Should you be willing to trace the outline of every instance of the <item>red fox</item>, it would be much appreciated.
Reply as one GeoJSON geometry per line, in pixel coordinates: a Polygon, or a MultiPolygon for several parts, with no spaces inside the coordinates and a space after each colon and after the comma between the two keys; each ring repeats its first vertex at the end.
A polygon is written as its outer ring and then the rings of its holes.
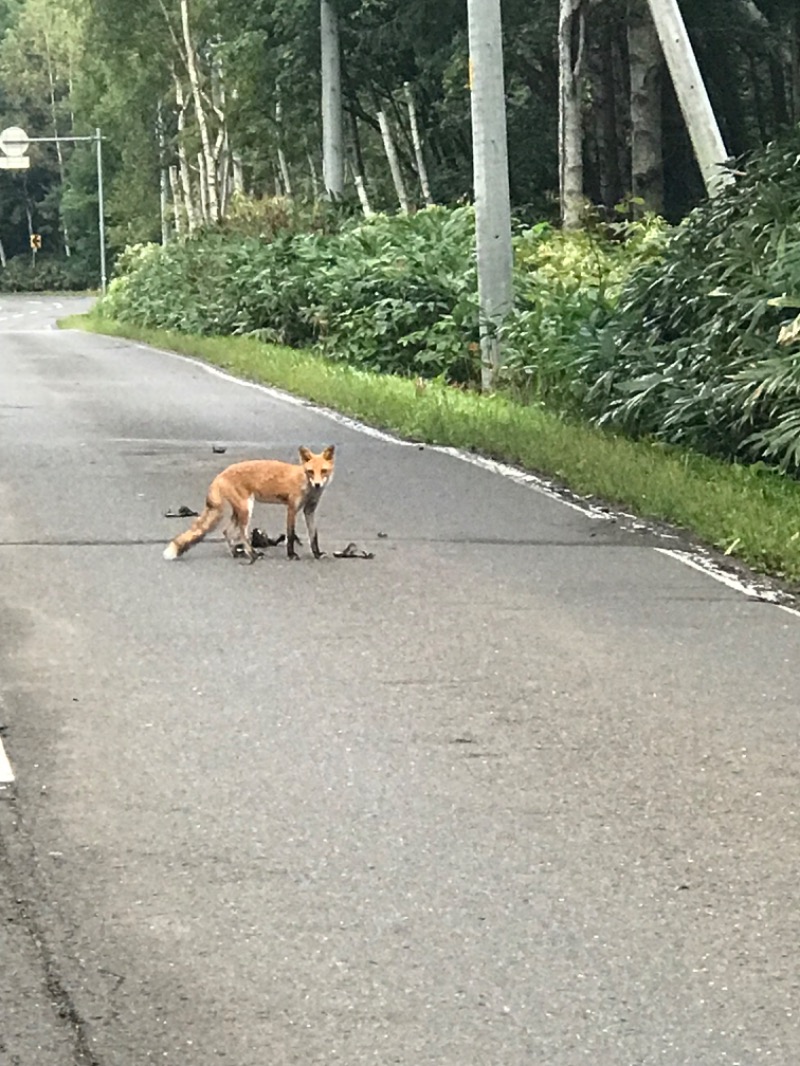
{"type": "Polygon", "coordinates": [[[300,463],[296,464],[273,460],[253,460],[232,464],[215,477],[208,490],[205,509],[188,530],[174,538],[163,552],[164,559],[173,560],[182,555],[214,529],[223,518],[227,504],[233,512],[224,533],[231,554],[240,544],[252,564],[257,557],[249,537],[249,526],[255,502],[282,504],[287,507],[287,554],[290,559],[298,558],[295,548],[296,541],[295,522],[298,509],[303,512],[313,554],[318,559],[322,554],[319,549],[315,513],[325,487],[331,481],[334,471],[334,445],[330,445],[317,455],[305,447],[299,447],[300,463]]]}

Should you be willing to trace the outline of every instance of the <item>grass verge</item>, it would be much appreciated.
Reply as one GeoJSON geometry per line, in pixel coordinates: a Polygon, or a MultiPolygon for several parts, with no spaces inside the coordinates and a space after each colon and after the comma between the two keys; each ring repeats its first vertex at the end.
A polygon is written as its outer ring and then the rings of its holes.
{"type": "Polygon", "coordinates": [[[431,382],[420,388],[408,379],[357,370],[310,353],[238,337],[201,337],[143,328],[89,314],[62,320],[61,326],[129,338],[199,358],[244,378],[279,387],[406,438],[466,449],[534,471],[560,482],[578,494],[592,496],[645,517],[673,523],[692,532],[700,540],[761,571],[800,587],[800,483],[772,471],[752,466],[728,464],[698,455],[617,436],[585,425],[565,421],[541,407],[520,405],[500,395],[486,397],[431,382]]]}

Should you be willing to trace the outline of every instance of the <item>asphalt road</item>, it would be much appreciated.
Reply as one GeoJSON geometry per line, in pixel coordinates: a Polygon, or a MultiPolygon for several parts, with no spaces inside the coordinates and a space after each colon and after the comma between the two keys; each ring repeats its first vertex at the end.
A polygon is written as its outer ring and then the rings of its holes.
{"type": "MultiPolygon", "coordinates": [[[[797,873],[800,617],[742,594],[658,552],[656,536],[581,513],[534,489],[441,452],[393,443],[174,357],[115,339],[52,331],[54,306],[16,320],[24,298],[0,300],[0,450],[0,735],[17,780],[0,791],[0,1065],[5,1066],[217,1066],[390,1066],[751,1066],[800,1062],[800,891],[797,873]],[[298,445],[337,444],[337,474],[318,511],[322,549],[355,542],[375,559],[288,561],[279,548],[251,567],[231,560],[216,537],[171,564],[160,553],[183,522],[163,516],[172,507],[201,505],[210,478],[227,462],[257,456],[293,457],[298,445]]],[[[283,512],[263,507],[254,520],[276,531],[283,512]]]]}

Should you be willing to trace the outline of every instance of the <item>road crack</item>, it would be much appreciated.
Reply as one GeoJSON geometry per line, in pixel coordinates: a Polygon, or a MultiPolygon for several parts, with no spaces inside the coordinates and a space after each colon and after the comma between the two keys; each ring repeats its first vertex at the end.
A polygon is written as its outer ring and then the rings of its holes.
{"type": "Polygon", "coordinates": [[[36,900],[44,897],[44,887],[37,873],[33,846],[24,826],[16,795],[11,789],[4,797],[3,817],[0,821],[0,875],[6,912],[4,916],[27,940],[38,969],[38,978],[46,992],[55,1015],[67,1030],[72,1050],[69,1063],[62,1066],[104,1066],[92,1048],[87,1021],[81,1014],[71,994],[37,912],[36,900]]]}

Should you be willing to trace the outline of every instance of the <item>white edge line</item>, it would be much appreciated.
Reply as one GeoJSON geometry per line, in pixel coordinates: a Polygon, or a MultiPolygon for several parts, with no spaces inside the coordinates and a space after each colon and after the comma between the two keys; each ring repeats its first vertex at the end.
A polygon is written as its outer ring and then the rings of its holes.
{"type": "Polygon", "coordinates": [[[11,765],[6,755],[1,738],[0,738],[0,785],[7,785],[13,783],[15,779],[11,765]]]}
{"type": "Polygon", "coordinates": [[[656,551],[715,580],[720,583],[752,599],[769,603],[794,616],[800,618],[800,610],[781,602],[780,595],[777,591],[759,585],[730,573],[718,566],[713,559],[700,553],[656,547],[656,551]]]}
{"type": "MultiPolygon", "coordinates": [[[[510,479],[544,495],[594,520],[623,520],[633,528],[647,530],[668,540],[669,535],[653,528],[647,522],[627,513],[599,507],[574,494],[567,495],[540,477],[510,465],[451,447],[425,444],[426,449],[447,455],[510,479]]],[[[239,378],[203,361],[168,350],[133,341],[135,346],[147,351],[156,351],[188,363],[226,381],[254,389],[281,401],[319,413],[333,421],[363,434],[385,442],[407,447],[419,447],[418,443],[401,438],[368,425],[336,411],[280,389],[239,378]]],[[[800,619],[800,610],[781,602],[781,594],[773,589],[750,582],[726,571],[701,550],[692,551],[655,547],[655,551],[697,571],[752,599],[768,603],[800,619]]]]}

